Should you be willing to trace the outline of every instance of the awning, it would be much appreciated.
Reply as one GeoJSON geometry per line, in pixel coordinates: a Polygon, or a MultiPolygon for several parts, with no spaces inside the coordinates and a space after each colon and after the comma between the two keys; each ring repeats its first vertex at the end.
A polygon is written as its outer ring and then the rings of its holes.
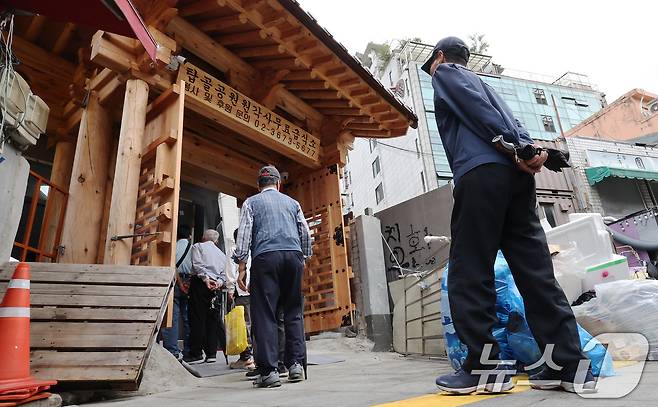
{"type": "Polygon", "coordinates": [[[594,167],[586,168],[585,171],[589,184],[592,186],[608,177],[626,178],[633,179],[641,179],[653,181],[658,181],[658,171],[652,171],[636,169],[619,168],[604,166],[600,166],[598,167],[594,167]]]}

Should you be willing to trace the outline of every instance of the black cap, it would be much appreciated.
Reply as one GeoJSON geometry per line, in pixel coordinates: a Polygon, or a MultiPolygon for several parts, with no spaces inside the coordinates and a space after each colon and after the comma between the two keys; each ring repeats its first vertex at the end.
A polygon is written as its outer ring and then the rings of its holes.
{"type": "Polygon", "coordinates": [[[259,172],[259,179],[264,178],[273,178],[280,181],[281,177],[279,171],[274,166],[270,165],[261,168],[259,172]]]}
{"type": "Polygon", "coordinates": [[[439,50],[443,51],[445,53],[456,55],[464,58],[467,63],[470,57],[470,52],[464,41],[457,37],[452,36],[441,39],[435,46],[428,60],[422,65],[421,69],[430,75],[430,68],[439,50]]]}

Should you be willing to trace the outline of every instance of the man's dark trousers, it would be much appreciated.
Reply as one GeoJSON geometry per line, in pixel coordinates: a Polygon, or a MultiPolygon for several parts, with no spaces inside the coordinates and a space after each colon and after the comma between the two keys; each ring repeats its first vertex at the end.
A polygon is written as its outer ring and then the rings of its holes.
{"type": "Polygon", "coordinates": [[[218,340],[219,324],[219,309],[211,309],[211,301],[215,294],[213,291],[209,290],[203,280],[196,276],[193,276],[190,281],[189,300],[190,340],[190,356],[200,356],[203,350],[207,357],[216,357],[218,340]]]}
{"type": "Polygon", "coordinates": [[[255,359],[261,375],[265,375],[278,368],[279,352],[277,318],[277,307],[279,303],[283,309],[285,334],[285,357],[284,364],[289,367],[296,362],[302,363],[305,356],[305,350],[302,311],[302,297],[301,284],[304,266],[304,261],[302,253],[297,251],[273,251],[260,254],[251,260],[251,315],[253,323],[255,346],[255,359]]]}
{"type": "Polygon", "coordinates": [[[475,369],[489,369],[494,366],[483,366],[480,360],[485,344],[492,344],[490,359],[499,359],[499,348],[491,332],[497,319],[495,311],[496,296],[493,267],[498,249],[502,250],[510,268],[516,284],[524,300],[526,317],[532,332],[542,352],[549,343],[554,345],[551,360],[569,371],[575,370],[580,360],[585,358],[580,349],[580,342],[575,319],[565,296],[555,279],[549,249],[535,209],[536,201],[534,177],[513,167],[500,164],[485,164],[470,171],[459,179],[453,192],[454,202],[451,225],[452,238],[448,282],[452,319],[459,338],[468,348],[468,355],[463,367],[468,372],[475,369]]]}

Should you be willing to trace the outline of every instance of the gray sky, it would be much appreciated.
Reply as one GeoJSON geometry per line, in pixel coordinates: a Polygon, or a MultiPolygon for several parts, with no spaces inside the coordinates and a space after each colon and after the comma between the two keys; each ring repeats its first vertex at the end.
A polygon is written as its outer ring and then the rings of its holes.
{"type": "Polygon", "coordinates": [[[594,1],[587,0],[517,1],[497,1],[465,0],[456,1],[386,0],[298,0],[303,8],[310,13],[352,53],[364,50],[369,41],[381,42],[419,36],[424,42],[433,44],[444,36],[455,35],[467,40],[467,36],[475,32],[485,34],[490,46],[488,53],[494,61],[509,69],[544,74],[556,78],[567,70],[588,75],[591,82],[604,92],[609,103],[633,88],[641,88],[658,94],[658,2],[652,0],[594,1]]]}

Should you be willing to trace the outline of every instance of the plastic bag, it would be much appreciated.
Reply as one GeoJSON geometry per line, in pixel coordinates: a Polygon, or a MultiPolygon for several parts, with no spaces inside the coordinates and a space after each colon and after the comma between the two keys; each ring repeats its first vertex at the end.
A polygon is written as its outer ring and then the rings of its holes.
{"type": "Polygon", "coordinates": [[[238,355],[246,349],[248,345],[247,338],[247,329],[244,316],[244,306],[240,305],[233,308],[225,317],[226,341],[226,355],[238,355]]]}
{"type": "MultiPolygon", "coordinates": [[[[498,319],[491,332],[499,345],[500,351],[500,358],[506,360],[515,360],[522,366],[530,365],[540,359],[542,355],[525,318],[525,313],[523,301],[502,252],[498,252],[494,267],[496,292],[497,296],[495,310],[498,319]]],[[[447,285],[448,279],[448,266],[445,267],[441,284],[441,308],[445,342],[448,357],[454,369],[459,369],[465,360],[468,352],[466,347],[459,339],[455,331],[451,317],[447,285]]],[[[582,327],[578,326],[581,345],[585,353],[592,361],[591,366],[594,376],[610,376],[614,375],[611,358],[602,344],[592,338],[582,327]]]]}
{"type": "Polygon", "coordinates": [[[594,335],[605,333],[625,332],[639,333],[645,336],[649,344],[649,360],[658,360],[658,280],[620,280],[596,285],[595,289],[597,296],[588,302],[573,308],[575,315],[579,322],[594,335]]]}

